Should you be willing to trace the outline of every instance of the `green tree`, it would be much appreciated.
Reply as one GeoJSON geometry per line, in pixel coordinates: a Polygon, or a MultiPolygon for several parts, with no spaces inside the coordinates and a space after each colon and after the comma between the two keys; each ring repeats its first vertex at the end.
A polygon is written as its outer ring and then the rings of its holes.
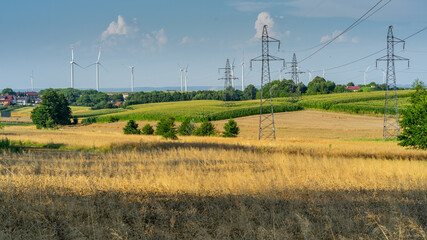
{"type": "Polygon", "coordinates": [[[35,108],[31,113],[31,117],[32,121],[36,124],[37,128],[49,128],[53,127],[57,125],[68,125],[71,123],[70,120],[72,118],[71,114],[71,110],[69,104],[67,100],[63,94],[58,94],[54,91],[50,91],[43,95],[41,105],[35,108]]]}
{"type": "Polygon", "coordinates": [[[209,121],[206,120],[195,130],[194,135],[197,136],[210,136],[215,135],[216,131],[215,126],[209,121]]]}
{"type": "Polygon", "coordinates": [[[177,138],[176,133],[175,122],[174,124],[175,119],[172,117],[164,117],[157,124],[155,133],[156,135],[160,135],[167,139],[172,139],[176,140],[177,138]]]}
{"type": "Polygon", "coordinates": [[[140,134],[140,130],[138,128],[138,124],[133,120],[129,120],[128,122],[123,129],[124,134],[140,134]]]}
{"type": "Polygon", "coordinates": [[[256,99],[256,95],[258,90],[256,89],[254,85],[250,84],[244,89],[243,93],[243,97],[245,100],[249,100],[256,99]]]}
{"type": "Polygon", "coordinates": [[[143,135],[152,135],[154,134],[154,130],[152,126],[151,125],[147,123],[142,129],[141,132],[143,135]]]}
{"type": "Polygon", "coordinates": [[[191,118],[186,118],[183,123],[182,123],[178,129],[178,134],[182,136],[189,136],[193,134],[195,128],[194,123],[191,118]]]}
{"type": "Polygon", "coordinates": [[[14,92],[13,89],[10,88],[6,88],[2,90],[1,95],[16,95],[16,94],[15,90],[14,92]]]}
{"type": "Polygon", "coordinates": [[[235,121],[232,119],[231,119],[226,123],[225,123],[224,127],[224,131],[222,136],[225,137],[237,137],[240,131],[240,129],[237,125],[236,121],[235,121]]]}
{"type": "Polygon", "coordinates": [[[398,137],[399,145],[411,147],[417,149],[427,149],[427,92],[425,88],[424,83],[416,79],[413,85],[416,91],[410,95],[410,99],[411,105],[402,114],[402,118],[400,122],[400,125],[403,131],[398,137]]]}

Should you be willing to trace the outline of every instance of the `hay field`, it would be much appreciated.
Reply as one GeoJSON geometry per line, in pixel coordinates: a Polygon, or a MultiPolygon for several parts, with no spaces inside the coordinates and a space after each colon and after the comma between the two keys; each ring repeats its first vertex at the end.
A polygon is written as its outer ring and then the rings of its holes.
{"type": "MultiPolygon", "coordinates": [[[[0,162],[0,239],[427,239],[427,151],[404,150],[393,142],[376,141],[381,137],[381,118],[316,111],[302,111],[276,114],[278,142],[261,142],[257,140],[257,117],[248,117],[236,119],[243,133],[237,139],[182,137],[177,141],[167,141],[155,136],[126,136],[121,133],[124,122],[63,128],[59,130],[36,130],[34,126],[7,126],[1,133],[2,137],[30,142],[62,144],[69,149],[61,150],[33,149],[22,154],[1,154],[0,162]],[[83,147],[84,151],[72,150],[83,147]]],[[[216,126],[221,127],[224,121],[217,121],[216,126]]]]}

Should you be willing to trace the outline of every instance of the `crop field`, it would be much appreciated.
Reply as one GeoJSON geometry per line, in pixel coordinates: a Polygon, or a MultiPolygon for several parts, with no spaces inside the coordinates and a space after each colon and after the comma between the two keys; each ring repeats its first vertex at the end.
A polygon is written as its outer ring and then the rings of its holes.
{"type": "MultiPolygon", "coordinates": [[[[0,161],[0,239],[388,239],[427,239],[427,151],[406,150],[392,141],[380,141],[382,119],[377,117],[353,115],[321,111],[298,111],[275,114],[278,140],[274,142],[257,140],[257,115],[235,119],[241,128],[241,134],[235,140],[216,137],[181,137],[176,141],[163,140],[158,136],[124,135],[121,131],[126,122],[100,123],[84,126],[70,126],[54,130],[38,130],[33,126],[5,126],[0,135],[16,142],[20,141],[26,146],[22,153],[1,153],[0,161]],[[40,146],[56,146],[60,149],[49,148],[40,146]]],[[[226,120],[213,122],[220,132],[226,120]]],[[[138,121],[139,126],[156,122],[138,121]]]]}

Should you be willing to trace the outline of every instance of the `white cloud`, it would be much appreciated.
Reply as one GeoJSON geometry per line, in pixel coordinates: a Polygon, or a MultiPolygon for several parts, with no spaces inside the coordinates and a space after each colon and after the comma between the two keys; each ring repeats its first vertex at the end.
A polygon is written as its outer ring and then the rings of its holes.
{"type": "Polygon", "coordinates": [[[184,36],[181,41],[181,43],[182,45],[190,43],[194,42],[193,41],[189,36],[184,36]]]}
{"type": "Polygon", "coordinates": [[[163,45],[165,45],[166,44],[168,40],[164,30],[163,28],[158,31],[154,31],[150,34],[151,33],[145,34],[143,34],[142,43],[143,47],[146,48],[151,49],[149,50],[154,51],[162,49],[163,45]]]}
{"type": "Polygon", "coordinates": [[[128,35],[131,31],[135,31],[135,29],[133,29],[126,24],[123,17],[119,15],[116,23],[115,21],[114,21],[110,23],[107,29],[102,33],[101,40],[105,41],[108,37],[113,36],[124,36],[128,35]]]}
{"type": "Polygon", "coordinates": [[[291,31],[287,30],[285,33],[286,38],[287,37],[290,37],[291,35],[291,31]]]}
{"type": "Polygon", "coordinates": [[[342,31],[336,30],[330,35],[326,35],[321,37],[320,42],[323,43],[327,42],[337,37],[337,38],[335,41],[340,42],[346,42],[348,40],[345,34],[339,35],[343,32],[342,31]],[[340,36],[338,37],[336,36],[340,36]]]}
{"type": "Polygon", "coordinates": [[[254,27],[256,31],[256,33],[254,37],[254,39],[258,39],[262,37],[262,34],[264,25],[267,25],[268,27],[268,31],[270,36],[274,36],[275,35],[273,31],[274,24],[274,20],[273,20],[268,12],[262,12],[260,13],[259,13],[256,21],[254,27]]]}

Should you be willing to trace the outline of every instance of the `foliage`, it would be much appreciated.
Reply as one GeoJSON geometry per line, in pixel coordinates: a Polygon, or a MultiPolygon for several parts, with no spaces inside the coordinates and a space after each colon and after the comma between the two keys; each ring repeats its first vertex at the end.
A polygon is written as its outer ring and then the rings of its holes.
{"type": "Polygon", "coordinates": [[[195,128],[193,120],[190,118],[186,118],[179,127],[178,130],[178,134],[182,136],[191,136],[193,133],[195,128]]]}
{"type": "Polygon", "coordinates": [[[226,123],[225,123],[224,127],[224,131],[222,136],[225,137],[237,137],[240,131],[240,129],[237,125],[237,122],[235,120],[231,119],[226,123]]]}
{"type": "Polygon", "coordinates": [[[109,123],[118,122],[119,120],[119,118],[115,116],[108,116],[107,120],[109,123]]]}
{"type": "Polygon", "coordinates": [[[334,92],[335,87],[335,83],[331,81],[326,81],[324,78],[316,76],[308,85],[307,94],[328,94],[334,92]]]}
{"type": "Polygon", "coordinates": [[[154,134],[154,130],[152,126],[151,125],[147,123],[141,130],[141,134],[146,135],[152,135],[154,134]]]}
{"type": "Polygon", "coordinates": [[[140,134],[140,130],[138,128],[138,124],[133,120],[129,120],[128,122],[123,129],[124,134],[140,134]]]}
{"type": "Polygon", "coordinates": [[[97,122],[97,118],[95,117],[88,117],[90,118],[86,118],[81,121],[82,124],[86,125],[90,124],[95,123],[97,122]]]}
{"type": "Polygon", "coordinates": [[[399,145],[404,146],[412,147],[418,149],[427,149],[427,91],[423,83],[417,79],[414,83],[416,92],[410,94],[410,99],[411,105],[404,112],[403,110],[402,118],[400,122],[403,132],[398,137],[399,145]]]}
{"type": "Polygon", "coordinates": [[[10,88],[6,88],[2,90],[1,95],[15,95],[16,97],[16,92],[14,91],[12,91],[14,90],[10,88]]]}
{"type": "Polygon", "coordinates": [[[197,136],[212,136],[216,134],[216,130],[214,125],[209,121],[206,120],[194,131],[194,135],[197,136]]]}
{"type": "Polygon", "coordinates": [[[58,94],[53,91],[45,93],[42,98],[42,102],[40,106],[33,109],[31,113],[31,117],[32,121],[36,124],[37,128],[51,128],[57,125],[70,125],[71,111],[67,100],[63,94],[58,94]]]}
{"type": "Polygon", "coordinates": [[[176,133],[175,122],[174,124],[175,119],[172,117],[163,117],[157,124],[155,133],[156,135],[160,135],[167,139],[177,139],[176,133]]]}

